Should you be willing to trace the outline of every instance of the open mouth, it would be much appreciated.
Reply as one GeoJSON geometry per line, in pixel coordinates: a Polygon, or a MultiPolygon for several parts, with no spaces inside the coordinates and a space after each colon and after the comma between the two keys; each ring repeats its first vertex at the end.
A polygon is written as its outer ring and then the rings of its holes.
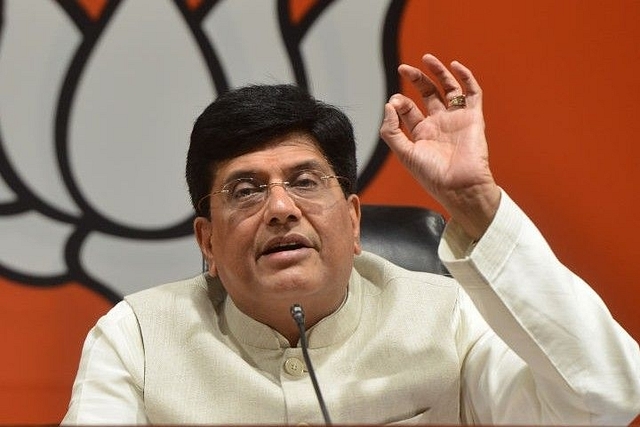
{"type": "Polygon", "coordinates": [[[313,248],[314,246],[311,240],[305,236],[297,233],[293,233],[288,235],[275,237],[266,242],[260,256],[266,256],[274,254],[290,252],[308,248],[313,248]]]}
{"type": "Polygon", "coordinates": [[[265,251],[264,251],[263,255],[267,255],[275,253],[280,252],[290,251],[306,247],[306,246],[300,243],[296,242],[292,242],[290,243],[285,243],[279,244],[269,248],[265,251]]]}

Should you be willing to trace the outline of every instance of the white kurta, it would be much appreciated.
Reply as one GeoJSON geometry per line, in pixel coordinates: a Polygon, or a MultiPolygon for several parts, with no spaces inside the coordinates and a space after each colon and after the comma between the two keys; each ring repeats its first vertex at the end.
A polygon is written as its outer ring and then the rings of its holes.
{"type": "MultiPolygon", "coordinates": [[[[498,214],[481,240],[474,247],[453,222],[446,227],[439,254],[455,279],[407,271],[367,252],[356,258],[347,298],[339,310],[309,330],[310,355],[334,424],[432,423],[619,425],[627,423],[640,412],[640,352],[637,343],[613,320],[597,294],[557,260],[536,228],[504,192],[498,214]]],[[[154,288],[127,297],[100,320],[87,337],[65,424],[203,423],[208,424],[318,424],[323,422],[300,348],[291,348],[283,336],[241,313],[225,294],[217,279],[203,276],[154,288]]]]}

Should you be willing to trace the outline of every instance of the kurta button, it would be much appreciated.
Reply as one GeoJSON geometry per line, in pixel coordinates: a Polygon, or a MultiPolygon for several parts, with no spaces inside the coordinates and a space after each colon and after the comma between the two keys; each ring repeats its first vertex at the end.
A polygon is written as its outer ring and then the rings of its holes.
{"type": "Polygon", "coordinates": [[[289,374],[293,376],[302,376],[306,370],[303,362],[296,358],[292,357],[287,359],[284,364],[285,371],[289,374]]]}

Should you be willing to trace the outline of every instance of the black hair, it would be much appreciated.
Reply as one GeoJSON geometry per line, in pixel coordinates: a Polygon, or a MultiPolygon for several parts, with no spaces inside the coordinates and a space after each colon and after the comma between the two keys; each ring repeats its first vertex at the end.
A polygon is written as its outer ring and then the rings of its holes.
{"type": "Polygon", "coordinates": [[[317,100],[301,88],[291,85],[251,85],[223,93],[203,111],[196,121],[192,130],[186,164],[186,179],[191,199],[196,215],[209,217],[209,203],[198,203],[210,193],[217,165],[221,162],[260,149],[275,138],[296,132],[311,136],[337,175],[346,177],[349,181],[342,184],[345,195],[355,193],[357,174],[356,147],[351,123],[347,116],[337,108],[317,100]]]}

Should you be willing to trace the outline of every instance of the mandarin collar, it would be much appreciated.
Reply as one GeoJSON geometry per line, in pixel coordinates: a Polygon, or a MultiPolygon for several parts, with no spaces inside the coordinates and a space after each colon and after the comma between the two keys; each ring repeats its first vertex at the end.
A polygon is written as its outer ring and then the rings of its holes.
{"type": "MultiPolygon", "coordinates": [[[[244,345],[264,349],[282,349],[291,347],[288,340],[277,331],[240,311],[223,289],[218,278],[209,278],[210,296],[215,307],[222,308],[216,310],[221,319],[227,326],[231,335],[244,345]],[[211,290],[212,286],[218,289],[211,290]]],[[[323,319],[307,331],[309,348],[320,348],[338,344],[346,340],[356,329],[360,321],[362,306],[362,277],[352,268],[346,297],[341,306],[334,312],[323,319]]]]}

